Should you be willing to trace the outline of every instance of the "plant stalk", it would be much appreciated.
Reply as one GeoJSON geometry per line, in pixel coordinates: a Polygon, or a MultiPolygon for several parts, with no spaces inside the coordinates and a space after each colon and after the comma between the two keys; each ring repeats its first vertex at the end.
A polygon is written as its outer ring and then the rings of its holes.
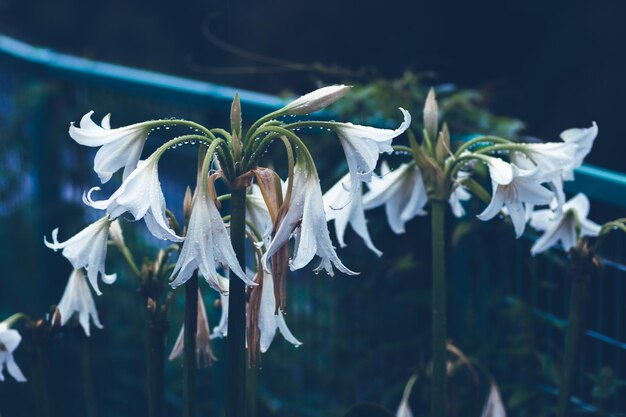
{"type": "Polygon", "coordinates": [[[40,417],[51,417],[51,405],[48,384],[48,380],[45,354],[44,353],[44,348],[41,340],[34,341],[35,367],[35,386],[37,401],[37,408],[40,417]]]}
{"type": "Polygon", "coordinates": [[[570,401],[573,376],[576,363],[576,356],[578,352],[582,333],[584,327],[583,322],[587,299],[587,289],[590,278],[589,272],[582,272],[575,269],[572,272],[572,284],[570,296],[569,313],[565,344],[565,351],[563,367],[560,384],[559,395],[557,410],[557,417],[566,417],[570,401]]]}
{"type": "Polygon", "coordinates": [[[162,417],[164,413],[164,377],[165,355],[165,329],[160,302],[156,301],[156,306],[154,311],[149,311],[147,334],[147,347],[148,351],[147,358],[147,374],[148,390],[149,412],[149,417],[162,417]]]}
{"type": "Polygon", "coordinates": [[[446,201],[431,200],[432,240],[432,376],[431,399],[431,417],[445,417],[446,411],[446,286],[445,263],[445,219],[446,201]]]}
{"type": "MultiPolygon", "coordinates": [[[[231,275],[229,293],[228,330],[226,362],[226,417],[246,417],[246,363],[245,344],[246,322],[246,298],[244,281],[231,275]]],[[[245,231],[246,189],[232,189],[231,206],[231,217],[230,226],[231,242],[240,264],[245,271],[245,231]]]]}
{"type": "Polygon", "coordinates": [[[95,390],[91,366],[89,338],[86,336],[82,335],[81,339],[81,354],[82,354],[81,367],[83,383],[83,392],[85,404],[86,417],[98,417],[98,410],[95,393],[95,390]]]}
{"type": "Polygon", "coordinates": [[[196,413],[196,401],[195,397],[196,389],[196,370],[197,366],[196,351],[197,318],[198,310],[198,274],[196,270],[192,276],[185,284],[185,307],[184,330],[184,384],[183,417],[195,417],[196,413]]]}

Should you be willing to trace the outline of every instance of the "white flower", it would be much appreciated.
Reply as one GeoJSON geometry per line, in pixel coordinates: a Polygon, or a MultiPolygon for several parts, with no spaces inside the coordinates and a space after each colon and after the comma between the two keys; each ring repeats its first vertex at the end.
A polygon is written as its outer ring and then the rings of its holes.
{"type": "Polygon", "coordinates": [[[563,173],[572,171],[577,166],[576,163],[577,145],[573,143],[561,142],[551,142],[549,143],[526,143],[522,144],[528,154],[528,156],[515,152],[512,156],[512,161],[519,167],[525,169],[530,169],[534,166],[538,171],[537,175],[547,178],[558,176],[563,173]]]}
{"type": "Polygon", "coordinates": [[[4,366],[6,366],[9,373],[17,382],[25,382],[26,379],[14,359],[13,352],[16,350],[20,343],[22,338],[18,331],[13,329],[9,329],[6,323],[3,321],[0,325],[0,381],[4,381],[4,366]]]}
{"type": "Polygon", "coordinates": [[[228,317],[229,301],[228,294],[220,293],[220,303],[222,311],[219,323],[213,330],[210,336],[210,339],[227,337],[228,331],[228,317]]]}
{"type": "Polygon", "coordinates": [[[346,197],[349,193],[350,185],[350,176],[347,174],[323,195],[324,207],[327,221],[334,220],[335,230],[338,242],[341,247],[345,247],[344,235],[347,225],[350,224],[356,233],[361,237],[368,248],[374,252],[377,256],[381,256],[382,252],[375,247],[368,232],[363,206],[362,197],[361,184],[359,183],[358,193],[346,204],[346,197]]]}
{"type": "Polygon", "coordinates": [[[187,281],[197,268],[210,286],[220,292],[227,292],[224,281],[216,271],[217,264],[228,268],[248,285],[255,285],[246,275],[240,265],[230,241],[229,235],[214,201],[210,198],[206,185],[201,182],[195,196],[186,236],[177,262],[170,279],[177,278],[169,284],[175,288],[187,281]]]}
{"type": "Polygon", "coordinates": [[[405,387],[401,401],[396,412],[396,417],[413,417],[413,414],[410,408],[409,403],[410,395],[413,387],[417,379],[417,375],[413,375],[408,381],[405,387]]]}
{"type": "Polygon", "coordinates": [[[586,218],[589,212],[590,204],[586,195],[579,193],[564,204],[562,212],[556,216],[552,210],[547,209],[534,211],[531,216],[530,225],[536,229],[545,232],[534,244],[531,249],[531,254],[535,255],[545,251],[560,241],[563,249],[566,252],[576,245],[578,237],[577,228],[577,223],[580,228],[580,236],[597,236],[600,231],[601,226],[586,218]]]}
{"type": "Polygon", "coordinates": [[[503,402],[500,395],[497,385],[492,382],[489,394],[487,400],[484,405],[483,409],[481,413],[481,417],[506,417],[506,413],[503,402]]]}
{"type": "MultiPolygon", "coordinates": [[[[211,347],[210,338],[210,329],[205,306],[200,290],[198,289],[197,323],[196,340],[196,363],[199,368],[203,363],[205,367],[211,364],[217,360],[211,347]]],[[[183,324],[168,359],[172,361],[181,356],[184,350],[184,324],[183,324]]]]}
{"type": "Polygon", "coordinates": [[[82,270],[78,269],[72,272],[70,276],[64,292],[60,301],[57,306],[61,315],[61,326],[65,325],[76,311],[78,314],[79,322],[87,336],[90,336],[90,317],[97,328],[103,327],[100,322],[93,297],[82,270]]]}
{"type": "Polygon", "coordinates": [[[263,265],[267,266],[270,258],[288,242],[295,231],[296,239],[293,258],[289,261],[291,270],[301,269],[309,263],[317,254],[321,259],[319,266],[315,268],[316,273],[323,268],[329,275],[333,276],[333,265],[342,272],[349,275],[358,274],[346,268],[338,257],[332,244],[326,222],[323,199],[318,176],[315,169],[301,166],[296,164],[294,176],[293,190],[286,213],[267,248],[266,252],[263,256],[263,265]]]}
{"type": "Polygon", "coordinates": [[[465,188],[462,184],[463,179],[467,178],[470,174],[464,171],[460,171],[457,175],[457,179],[455,182],[454,187],[451,193],[449,198],[449,202],[453,215],[458,218],[465,216],[465,210],[461,202],[464,201],[468,201],[471,197],[471,195],[465,188]]]}
{"type": "Polygon", "coordinates": [[[527,222],[525,204],[549,204],[555,196],[552,192],[541,185],[542,179],[536,177],[536,171],[522,170],[515,165],[506,163],[498,158],[489,157],[489,170],[492,183],[492,200],[482,213],[476,217],[484,221],[494,218],[505,206],[515,228],[516,236],[520,238],[527,222]]]}
{"type": "Polygon", "coordinates": [[[124,167],[123,179],[125,179],[135,168],[139,159],[150,130],[150,122],[139,123],[114,129],[110,128],[110,113],[103,118],[100,126],[91,120],[92,110],[82,117],[79,128],[72,123],[69,130],[70,136],[79,144],[91,147],[101,147],[97,152],[94,162],[94,169],[103,184],[107,182],[120,168],[124,167]]]}
{"type": "MultiPolygon", "coordinates": [[[[591,149],[594,141],[598,133],[598,126],[594,121],[591,127],[587,128],[574,128],[563,131],[560,135],[561,138],[564,142],[576,144],[576,154],[575,156],[576,168],[581,166],[584,159],[591,149]]],[[[564,178],[567,180],[572,178],[564,178]]]]}
{"type": "Polygon", "coordinates": [[[124,247],[125,245],[122,229],[119,220],[115,220],[111,222],[109,230],[109,235],[114,244],[119,247],[124,247]]]}
{"type": "Polygon", "coordinates": [[[286,341],[297,347],[302,344],[291,332],[287,326],[284,316],[280,311],[276,314],[276,301],[274,291],[273,276],[269,273],[264,273],[262,288],[261,299],[258,324],[260,333],[260,349],[262,353],[265,353],[271,344],[275,336],[277,329],[282,334],[286,341]]]}
{"type": "Polygon", "coordinates": [[[302,96],[286,105],[280,112],[296,115],[303,115],[315,112],[328,106],[343,97],[348,92],[351,87],[343,85],[334,85],[321,88],[302,96]]]}
{"type": "Polygon", "coordinates": [[[178,242],[183,240],[170,228],[165,213],[166,208],[165,201],[158,176],[158,163],[160,154],[156,153],[145,160],[139,162],[137,168],[127,177],[116,191],[107,200],[95,201],[91,198],[92,191],[100,190],[99,186],[92,188],[83,199],[86,204],[98,209],[106,210],[112,220],[127,212],[131,213],[135,220],[144,219],[149,230],[156,238],[178,242]]]}
{"type": "Polygon", "coordinates": [[[398,234],[405,233],[405,223],[418,215],[426,215],[424,208],[428,201],[424,183],[418,167],[414,163],[402,164],[392,172],[384,161],[381,165],[381,178],[373,177],[369,186],[370,191],[363,196],[363,205],[366,210],[380,206],[384,204],[388,222],[393,232],[398,234]]]}
{"type": "Polygon", "coordinates": [[[107,251],[107,242],[111,220],[106,216],[91,224],[63,243],[58,241],[58,227],[52,231],[52,242],[48,242],[44,236],[44,242],[46,246],[56,251],[62,249],[63,256],[69,260],[75,270],[85,268],[90,282],[95,292],[99,295],[101,295],[98,285],[98,277],[99,273],[104,283],[110,284],[114,282],[116,278],[116,274],[107,275],[105,272],[105,262],[107,251]]]}
{"type": "Polygon", "coordinates": [[[263,238],[268,237],[271,231],[272,223],[269,211],[261,194],[260,188],[256,183],[251,185],[252,192],[246,195],[246,213],[247,221],[261,234],[263,238]]]}
{"type": "Polygon", "coordinates": [[[350,193],[346,200],[354,198],[361,181],[366,182],[370,182],[379,158],[379,154],[383,152],[392,153],[393,149],[391,144],[393,139],[406,131],[410,125],[411,121],[411,116],[405,109],[399,108],[405,118],[403,122],[396,130],[386,129],[381,129],[367,126],[355,125],[351,123],[333,123],[334,129],[337,133],[344,151],[350,173],[351,187],[350,193]]]}

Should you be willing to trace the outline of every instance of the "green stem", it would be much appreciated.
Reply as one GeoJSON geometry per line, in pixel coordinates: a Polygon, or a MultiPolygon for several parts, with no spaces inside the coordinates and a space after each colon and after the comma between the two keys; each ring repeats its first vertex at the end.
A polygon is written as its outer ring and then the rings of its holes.
{"type": "MultiPolygon", "coordinates": [[[[228,330],[226,364],[226,417],[246,417],[246,362],[245,345],[246,323],[246,298],[244,282],[236,277],[231,275],[229,295],[228,330]]],[[[245,220],[246,200],[246,189],[233,189],[231,195],[231,242],[240,264],[245,271],[245,242],[246,224],[245,220]]]]}
{"type": "Polygon", "coordinates": [[[459,147],[455,153],[455,156],[460,156],[463,152],[471,147],[476,144],[484,142],[506,144],[515,142],[508,139],[498,137],[494,136],[480,136],[466,142],[459,147]]]}
{"type": "Polygon", "coordinates": [[[257,387],[258,383],[259,369],[255,367],[251,367],[247,369],[248,377],[248,386],[247,393],[248,411],[247,417],[257,417],[257,387]]]}
{"type": "Polygon", "coordinates": [[[86,417],[98,417],[98,411],[91,365],[90,353],[89,338],[83,335],[81,337],[81,355],[82,353],[81,368],[83,381],[83,390],[85,405],[86,417]]]}
{"type": "Polygon", "coordinates": [[[51,408],[50,397],[48,387],[47,369],[46,366],[44,350],[41,341],[34,341],[35,366],[36,384],[35,382],[38,409],[40,417],[51,417],[51,408]]]}
{"type": "Polygon", "coordinates": [[[147,373],[148,391],[149,413],[149,417],[162,417],[164,413],[164,377],[165,355],[165,337],[166,335],[165,324],[160,301],[156,299],[156,305],[154,311],[148,311],[147,345],[147,373]]]}
{"type": "Polygon", "coordinates": [[[195,417],[196,409],[195,393],[196,389],[196,367],[197,369],[196,350],[197,317],[198,311],[198,274],[196,270],[192,276],[185,284],[185,307],[184,330],[184,382],[183,417],[195,417]]]}
{"type": "Polygon", "coordinates": [[[557,417],[566,417],[569,406],[573,376],[576,365],[576,357],[580,342],[583,329],[583,320],[587,297],[587,291],[588,283],[590,278],[588,273],[574,271],[573,275],[569,307],[569,314],[565,344],[565,353],[560,385],[557,412],[557,417]]]}
{"type": "Polygon", "coordinates": [[[431,200],[432,231],[432,357],[432,379],[431,402],[431,417],[445,417],[446,413],[446,286],[445,263],[445,219],[446,201],[431,200]]]}

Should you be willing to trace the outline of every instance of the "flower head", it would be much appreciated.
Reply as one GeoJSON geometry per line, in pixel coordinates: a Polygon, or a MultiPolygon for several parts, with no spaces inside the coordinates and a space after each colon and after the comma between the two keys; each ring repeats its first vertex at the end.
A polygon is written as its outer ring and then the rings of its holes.
{"type": "Polygon", "coordinates": [[[65,325],[76,311],[78,315],[79,322],[87,336],[90,336],[90,317],[96,327],[101,328],[103,327],[99,320],[94,300],[82,269],[75,269],[71,274],[61,299],[57,306],[61,316],[61,326],[65,325]]]}
{"type": "Polygon", "coordinates": [[[379,154],[385,152],[390,153],[394,151],[391,145],[393,139],[406,131],[410,125],[411,121],[411,116],[405,109],[399,108],[405,118],[402,123],[396,130],[386,129],[381,129],[367,126],[355,125],[351,123],[333,123],[333,129],[336,131],[345,154],[350,174],[350,181],[351,187],[347,202],[357,194],[360,182],[370,182],[379,158],[379,154]]]}
{"type": "MultiPolygon", "coordinates": [[[[204,302],[200,291],[198,288],[197,322],[196,341],[196,362],[198,367],[202,366],[202,364],[206,367],[210,365],[217,360],[213,352],[210,341],[210,327],[204,302]]],[[[184,324],[183,324],[168,359],[172,361],[181,356],[182,356],[184,349],[184,324]]]]}
{"type": "Polygon", "coordinates": [[[107,243],[111,222],[107,216],[106,216],[91,224],[69,239],[64,242],[59,242],[57,238],[58,234],[58,227],[52,231],[52,242],[48,242],[44,236],[44,242],[46,246],[56,251],[62,248],[62,253],[70,262],[75,270],[85,268],[87,272],[88,278],[95,292],[99,295],[101,295],[98,285],[98,274],[106,284],[110,284],[114,282],[116,278],[116,274],[107,275],[105,272],[105,262],[107,251],[107,243]]]}
{"type": "MultiPolygon", "coordinates": [[[[273,280],[272,275],[268,273],[264,273],[263,282],[261,290],[261,300],[260,304],[258,325],[260,333],[260,352],[265,353],[271,344],[278,330],[287,341],[296,347],[302,344],[291,332],[287,326],[284,316],[281,312],[276,313],[276,301],[273,288],[273,280]]],[[[258,291],[257,288],[252,291],[258,291]]]]}
{"type": "Polygon", "coordinates": [[[295,270],[300,269],[307,265],[317,254],[321,259],[319,266],[315,268],[316,272],[324,269],[329,275],[333,276],[333,265],[340,271],[349,275],[357,274],[345,267],[337,255],[331,241],[324,213],[324,205],[318,175],[314,167],[306,162],[297,162],[295,169],[293,183],[293,191],[287,206],[288,208],[276,230],[266,252],[263,256],[263,264],[267,266],[270,258],[289,242],[291,236],[295,233],[296,239],[293,257],[290,262],[290,269],[295,270]]]}
{"type": "Polygon", "coordinates": [[[549,204],[555,196],[552,192],[541,185],[542,179],[536,176],[536,171],[522,170],[515,165],[506,163],[498,158],[489,157],[489,170],[492,183],[492,199],[484,211],[477,216],[481,220],[485,221],[494,218],[505,206],[515,228],[516,236],[520,237],[525,229],[526,221],[526,204],[549,204]]]}
{"type": "MultiPolygon", "coordinates": [[[[594,141],[598,133],[598,126],[594,121],[591,127],[587,128],[574,128],[563,131],[560,136],[563,141],[567,143],[572,143],[576,145],[575,166],[576,168],[581,166],[584,159],[591,149],[594,141]]],[[[565,178],[566,180],[571,178],[565,178]]]]}
{"type": "MultiPolygon", "coordinates": [[[[255,285],[246,275],[242,269],[230,241],[230,237],[219,212],[206,187],[201,183],[196,192],[185,240],[171,278],[177,277],[170,284],[174,289],[187,281],[195,270],[199,270],[211,287],[220,292],[227,292],[223,279],[218,274],[216,268],[219,265],[229,269],[249,285],[255,285]]],[[[214,175],[210,183],[213,187],[214,175]]]]}
{"type": "Polygon", "coordinates": [[[97,187],[92,188],[83,199],[85,203],[97,209],[106,210],[111,219],[115,219],[126,212],[130,213],[135,220],[144,219],[149,230],[156,238],[182,242],[183,238],[178,236],[170,227],[167,219],[165,201],[158,176],[158,164],[160,153],[155,153],[145,160],[138,163],[137,167],[123,182],[120,186],[107,200],[95,201],[91,198],[92,192],[101,189],[97,187]]]}
{"type": "Polygon", "coordinates": [[[375,247],[368,232],[363,205],[361,188],[361,184],[358,185],[358,194],[346,203],[346,196],[349,192],[350,186],[350,176],[347,174],[341,179],[323,195],[324,207],[327,221],[334,220],[335,230],[338,242],[341,247],[345,247],[344,235],[347,225],[350,224],[354,230],[363,240],[368,248],[374,252],[377,256],[381,256],[382,252],[375,247]]]}
{"type": "Polygon", "coordinates": [[[565,203],[561,212],[556,215],[552,210],[547,209],[534,211],[531,216],[530,225],[536,229],[545,232],[534,244],[531,249],[531,254],[535,254],[543,252],[555,245],[560,241],[564,251],[568,251],[576,245],[579,236],[596,236],[600,233],[601,226],[586,218],[588,217],[590,203],[586,195],[580,193],[565,203]]]}
{"type": "Polygon", "coordinates": [[[2,322],[0,325],[0,381],[4,381],[4,366],[6,366],[9,373],[17,382],[25,382],[26,379],[16,362],[13,356],[13,352],[16,350],[20,343],[22,338],[18,331],[9,328],[6,322],[2,322]]]}
{"type": "Polygon", "coordinates": [[[428,203],[428,198],[420,170],[414,163],[402,164],[392,172],[384,161],[381,166],[381,178],[373,177],[369,186],[370,191],[363,196],[363,204],[365,209],[371,209],[384,204],[388,222],[393,232],[398,234],[405,233],[405,223],[418,215],[425,215],[424,207],[428,203]]]}
{"type": "Polygon", "coordinates": [[[91,120],[92,110],[83,116],[78,128],[72,123],[69,130],[69,134],[79,144],[92,147],[101,147],[96,154],[94,162],[94,169],[103,184],[107,182],[120,168],[124,167],[123,179],[127,178],[137,165],[146,140],[150,131],[150,122],[144,122],[114,129],[110,128],[110,113],[103,118],[100,126],[91,120]]]}

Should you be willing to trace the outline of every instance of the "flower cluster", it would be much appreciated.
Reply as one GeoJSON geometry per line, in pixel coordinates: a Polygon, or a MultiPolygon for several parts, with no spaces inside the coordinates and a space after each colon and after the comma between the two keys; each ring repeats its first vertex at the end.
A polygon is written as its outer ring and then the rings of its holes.
{"type": "MultiPolygon", "coordinates": [[[[86,205],[102,212],[102,217],[65,241],[58,241],[58,229],[53,230],[51,242],[44,238],[46,246],[63,254],[71,264],[73,270],[59,305],[62,324],[66,324],[75,312],[86,335],[90,335],[90,322],[102,328],[89,285],[96,294],[101,295],[99,280],[112,285],[117,275],[104,272],[108,243],[113,243],[132,264],[132,256],[124,243],[120,221],[143,221],[147,229],[154,237],[171,242],[178,255],[172,265],[157,269],[170,271],[169,284],[174,289],[188,282],[196,273],[221,295],[223,306],[227,306],[233,279],[240,279],[248,290],[248,344],[252,353],[256,349],[264,352],[269,346],[277,330],[293,345],[301,344],[288,329],[282,314],[286,311],[285,287],[287,272],[305,268],[316,256],[320,262],[315,269],[333,275],[335,269],[348,275],[357,275],[341,261],[332,242],[327,222],[334,219],[338,244],[345,247],[344,235],[348,222],[364,238],[368,246],[379,254],[369,236],[364,215],[363,184],[370,184],[373,190],[383,180],[374,175],[380,154],[393,152],[392,140],[406,131],[411,123],[411,116],[406,110],[400,109],[403,121],[396,130],[329,121],[303,121],[287,123],[285,116],[306,115],[324,108],[341,98],[350,90],[348,86],[339,85],[322,88],[299,98],[258,120],[245,133],[242,128],[239,98],[235,97],[231,113],[231,130],[209,129],[191,121],[171,119],[148,121],[112,129],[109,114],[98,124],[92,120],[93,112],[85,114],[78,125],[71,124],[69,134],[78,144],[98,148],[94,162],[94,170],[102,183],[109,182],[119,170],[123,170],[122,181],[108,198],[96,199],[100,187],[94,187],[82,197],[86,205]],[[168,150],[190,141],[201,145],[195,191],[185,197],[185,221],[179,222],[169,210],[159,179],[159,160],[168,150]],[[348,172],[340,183],[324,195],[313,158],[296,132],[303,127],[315,127],[334,132],[345,155],[348,172]],[[216,183],[220,179],[232,191],[245,190],[245,232],[257,256],[255,265],[244,265],[232,244],[231,230],[238,214],[223,215],[222,201],[230,199],[230,193],[218,196],[216,183]],[[259,165],[267,147],[274,141],[284,144],[289,168],[287,177],[283,179],[274,171],[259,165]],[[162,126],[192,128],[196,133],[177,136],[159,146],[154,152],[143,159],[144,144],[151,138],[150,132],[162,126]]],[[[228,309],[224,308],[222,321],[210,337],[204,304],[199,302],[197,354],[210,363],[214,358],[207,340],[227,334],[228,309]]],[[[182,329],[171,358],[180,354],[184,340],[182,329]]],[[[384,197],[370,199],[373,207],[384,197]]],[[[411,202],[416,208],[422,202],[411,202]]]]}

